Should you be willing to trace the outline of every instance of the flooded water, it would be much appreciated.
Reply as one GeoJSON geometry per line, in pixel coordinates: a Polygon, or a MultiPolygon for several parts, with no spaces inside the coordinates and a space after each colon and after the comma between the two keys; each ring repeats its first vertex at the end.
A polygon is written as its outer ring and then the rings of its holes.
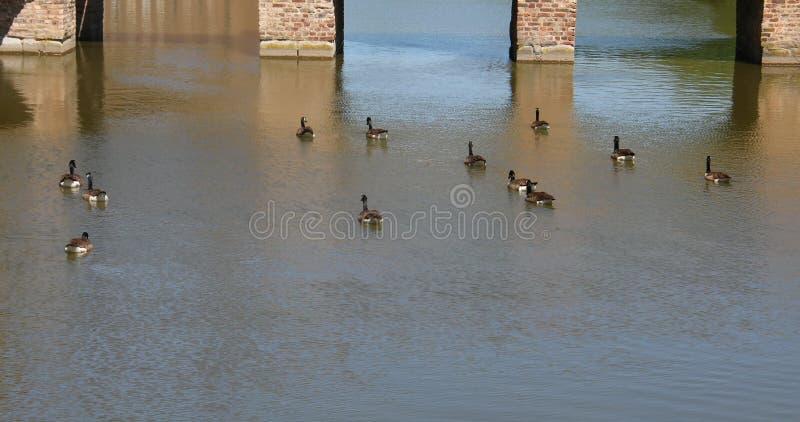
{"type": "Polygon", "coordinates": [[[800,420],[800,225],[800,142],[800,70],[734,63],[734,1],[580,2],[575,65],[515,64],[507,60],[510,1],[449,0],[409,2],[346,0],[345,57],[336,61],[279,61],[258,59],[257,1],[106,1],[105,43],[87,44],[66,57],[0,56],[0,250],[0,412],[2,419],[333,420],[800,420]],[[107,208],[97,208],[56,187],[71,158],[110,194],[107,208]],[[532,207],[504,186],[511,168],[557,198],[554,207],[532,207]],[[387,212],[382,230],[353,224],[365,192],[371,207],[387,212]],[[63,244],[87,230],[95,249],[84,258],[66,259],[63,244]],[[613,135],[638,154],[635,165],[614,165],[609,157],[613,135]],[[729,186],[704,181],[705,155],[713,155],[712,167],[734,176],[729,186]],[[365,140],[366,116],[391,132],[387,143],[365,140]],[[485,170],[464,168],[468,140],[489,161],[485,170]],[[535,134],[529,127],[536,106],[552,126],[548,134],[535,134]],[[303,114],[317,133],[314,141],[299,141],[294,135],[303,114]]]}

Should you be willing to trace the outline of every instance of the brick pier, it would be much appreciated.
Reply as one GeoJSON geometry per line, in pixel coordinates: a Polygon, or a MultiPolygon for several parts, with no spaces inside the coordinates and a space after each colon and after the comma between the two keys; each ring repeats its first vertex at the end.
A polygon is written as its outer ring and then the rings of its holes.
{"type": "Polygon", "coordinates": [[[0,0],[0,53],[13,53],[62,55],[76,48],[76,40],[102,40],[103,32],[103,0],[0,0]]]}

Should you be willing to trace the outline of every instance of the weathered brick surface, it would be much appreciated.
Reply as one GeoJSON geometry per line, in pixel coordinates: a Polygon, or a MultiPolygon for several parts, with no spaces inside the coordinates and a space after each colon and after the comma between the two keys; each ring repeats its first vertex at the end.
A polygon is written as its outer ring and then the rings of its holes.
{"type": "Polygon", "coordinates": [[[800,0],[765,0],[761,30],[762,64],[800,64],[800,0]]]}
{"type": "Polygon", "coordinates": [[[62,54],[74,48],[76,27],[75,0],[0,0],[0,53],[9,53],[62,54]]]}
{"type": "MultiPolygon", "coordinates": [[[[577,14],[577,0],[515,0],[512,4],[512,16],[516,17],[516,59],[522,61],[574,61],[575,34],[575,26],[577,14]]],[[[512,59],[515,54],[512,50],[512,59]]]]}
{"type": "Polygon", "coordinates": [[[75,0],[0,0],[0,35],[23,39],[52,40],[62,41],[74,36],[76,27],[75,14],[75,0]]]}
{"type": "Polygon", "coordinates": [[[317,41],[334,42],[335,36],[335,20],[334,5],[332,0],[259,0],[260,8],[259,25],[261,40],[296,41],[317,41]]]}

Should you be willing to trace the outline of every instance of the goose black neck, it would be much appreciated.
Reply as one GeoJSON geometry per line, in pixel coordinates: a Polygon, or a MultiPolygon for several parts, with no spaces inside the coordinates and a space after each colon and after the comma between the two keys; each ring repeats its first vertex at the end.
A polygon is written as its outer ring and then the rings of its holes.
{"type": "Polygon", "coordinates": [[[528,194],[532,192],[532,185],[529,181],[526,185],[526,193],[528,193],[528,194]]]}
{"type": "Polygon", "coordinates": [[[368,209],[367,201],[365,200],[361,201],[363,202],[363,211],[367,211],[368,209]]]}
{"type": "Polygon", "coordinates": [[[471,143],[468,145],[469,151],[469,156],[472,156],[473,154],[472,144],[471,143]]]}
{"type": "Polygon", "coordinates": [[[619,142],[620,144],[619,138],[620,137],[616,136],[614,138],[614,151],[620,150],[619,149],[619,142]]]}
{"type": "Polygon", "coordinates": [[[535,120],[538,121],[539,121],[540,116],[540,112],[538,108],[537,108],[535,112],[535,120]]]}
{"type": "Polygon", "coordinates": [[[710,169],[711,157],[709,156],[707,156],[706,163],[706,173],[710,173],[710,169]]]}
{"type": "Polygon", "coordinates": [[[303,118],[301,118],[301,127],[303,128],[307,127],[305,125],[305,119],[303,118]]]}
{"type": "Polygon", "coordinates": [[[88,179],[88,190],[92,190],[93,188],[93,184],[92,177],[90,176],[86,179],[88,179]]]}
{"type": "Polygon", "coordinates": [[[72,163],[70,163],[69,168],[69,173],[70,175],[74,175],[75,165],[72,163]]]}
{"type": "Polygon", "coordinates": [[[367,121],[368,127],[371,131],[373,128],[372,121],[370,120],[367,121]]]}

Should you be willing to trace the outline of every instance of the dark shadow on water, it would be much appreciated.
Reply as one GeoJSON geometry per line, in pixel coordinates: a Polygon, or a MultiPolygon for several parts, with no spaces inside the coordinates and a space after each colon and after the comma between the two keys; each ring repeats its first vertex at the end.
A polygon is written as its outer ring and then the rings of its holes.
{"type": "Polygon", "coordinates": [[[729,129],[736,131],[747,131],[753,129],[757,124],[759,116],[759,90],[761,82],[761,66],[743,62],[736,62],[734,69],[733,80],[732,103],[729,129]]]}
{"type": "Polygon", "coordinates": [[[3,67],[3,62],[0,58],[0,128],[8,128],[22,126],[30,123],[33,119],[33,113],[22,94],[18,91],[10,80],[6,76],[3,67]]]}
{"type": "Polygon", "coordinates": [[[105,73],[104,52],[102,43],[86,42],[81,42],[76,52],[77,66],[78,114],[81,132],[85,134],[99,132],[102,128],[104,117],[105,73]]]}

